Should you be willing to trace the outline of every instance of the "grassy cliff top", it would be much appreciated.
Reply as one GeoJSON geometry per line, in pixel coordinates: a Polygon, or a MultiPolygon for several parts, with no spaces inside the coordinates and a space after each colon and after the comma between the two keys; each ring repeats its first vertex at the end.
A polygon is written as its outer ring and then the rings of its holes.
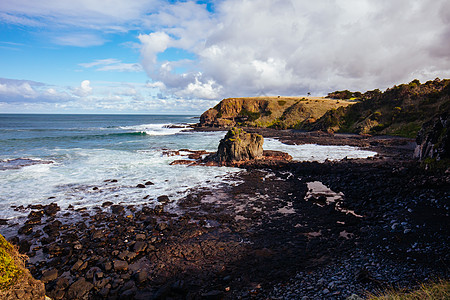
{"type": "Polygon", "coordinates": [[[253,97],[231,98],[224,99],[218,104],[203,114],[200,120],[201,126],[217,126],[222,127],[243,126],[262,127],[285,128],[294,128],[301,127],[301,124],[313,122],[319,118],[329,110],[347,106],[355,103],[355,101],[331,99],[323,97],[304,97],[262,96],[260,97],[253,97]]]}

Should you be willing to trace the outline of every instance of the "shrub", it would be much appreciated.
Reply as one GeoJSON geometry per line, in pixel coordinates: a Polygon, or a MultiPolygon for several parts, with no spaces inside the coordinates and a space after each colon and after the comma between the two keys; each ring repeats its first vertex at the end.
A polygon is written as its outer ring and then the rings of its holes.
{"type": "Polygon", "coordinates": [[[261,113],[259,112],[252,112],[245,109],[242,109],[238,116],[241,117],[247,117],[247,120],[250,122],[252,122],[260,118],[261,117],[261,113]]]}
{"type": "Polygon", "coordinates": [[[416,290],[410,292],[392,289],[384,292],[377,296],[375,295],[369,295],[368,299],[373,300],[419,300],[430,299],[428,300],[437,299],[450,299],[450,281],[438,281],[434,283],[423,284],[416,290]]]}
{"type": "Polygon", "coordinates": [[[23,272],[23,258],[11,244],[6,241],[2,235],[0,235],[0,291],[7,289],[11,285],[16,281],[23,272]]]}

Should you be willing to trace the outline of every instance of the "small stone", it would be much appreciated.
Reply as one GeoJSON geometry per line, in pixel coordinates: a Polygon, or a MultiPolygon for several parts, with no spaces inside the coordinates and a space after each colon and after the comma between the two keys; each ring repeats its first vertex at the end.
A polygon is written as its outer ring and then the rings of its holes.
{"type": "Polygon", "coordinates": [[[126,261],[120,260],[114,260],[113,265],[114,263],[114,269],[116,272],[123,271],[127,271],[128,269],[128,263],[126,261]]]}
{"type": "Polygon", "coordinates": [[[104,268],[106,272],[109,272],[112,268],[112,263],[109,261],[108,261],[104,263],[104,268]]]}
{"type": "Polygon", "coordinates": [[[72,267],[71,270],[73,271],[77,271],[83,263],[83,262],[82,260],[78,260],[72,267]]]}
{"type": "Polygon", "coordinates": [[[139,241],[135,243],[133,247],[133,250],[138,253],[142,251],[146,251],[145,250],[147,246],[146,242],[140,241],[139,241]]]}
{"type": "Polygon", "coordinates": [[[58,273],[57,269],[53,268],[48,270],[47,270],[43,272],[41,279],[42,282],[47,283],[53,280],[57,279],[58,275],[58,273]]]}
{"type": "Polygon", "coordinates": [[[136,240],[139,241],[145,240],[146,236],[145,234],[137,234],[136,236],[136,240]]]}
{"type": "Polygon", "coordinates": [[[154,185],[154,183],[150,181],[149,181],[145,182],[146,187],[148,185],[154,185]]]}
{"type": "Polygon", "coordinates": [[[118,257],[119,259],[124,260],[127,256],[129,253],[129,252],[130,251],[126,250],[122,252],[118,255],[118,257]]]}
{"type": "Polygon", "coordinates": [[[135,187],[140,188],[145,188],[147,187],[143,184],[139,184],[135,187]]]}

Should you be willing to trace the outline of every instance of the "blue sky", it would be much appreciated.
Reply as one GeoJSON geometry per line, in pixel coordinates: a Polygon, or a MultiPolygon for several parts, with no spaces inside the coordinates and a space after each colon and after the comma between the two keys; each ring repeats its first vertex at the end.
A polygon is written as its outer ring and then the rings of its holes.
{"type": "Polygon", "coordinates": [[[325,0],[319,1],[257,0],[166,1],[162,0],[41,0],[2,0],[0,4],[0,113],[152,113],[197,114],[213,106],[224,97],[268,95],[302,96],[309,92],[319,96],[335,90],[344,89],[364,91],[376,88],[384,89],[416,78],[422,81],[450,76],[450,2],[443,0],[382,1],[374,0],[325,0]]]}

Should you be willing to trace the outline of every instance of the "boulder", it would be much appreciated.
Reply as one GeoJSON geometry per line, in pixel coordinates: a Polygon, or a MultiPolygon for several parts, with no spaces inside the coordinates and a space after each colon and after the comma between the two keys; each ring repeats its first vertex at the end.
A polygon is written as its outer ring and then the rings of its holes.
{"type": "Polygon", "coordinates": [[[417,145],[414,154],[415,157],[422,161],[427,158],[437,159],[435,160],[450,159],[450,115],[446,112],[436,116],[431,120],[423,124],[422,128],[418,133],[416,140],[417,145]]]}
{"type": "Polygon", "coordinates": [[[69,299],[86,299],[88,298],[88,294],[94,286],[93,284],[87,281],[82,277],[72,284],[68,290],[67,297],[69,299]]]}
{"type": "Polygon", "coordinates": [[[246,161],[255,159],[262,158],[263,154],[263,143],[264,141],[262,136],[258,134],[254,133],[247,133],[239,128],[232,128],[220,142],[218,148],[216,156],[216,160],[220,163],[229,163],[239,161],[246,161]]]}

